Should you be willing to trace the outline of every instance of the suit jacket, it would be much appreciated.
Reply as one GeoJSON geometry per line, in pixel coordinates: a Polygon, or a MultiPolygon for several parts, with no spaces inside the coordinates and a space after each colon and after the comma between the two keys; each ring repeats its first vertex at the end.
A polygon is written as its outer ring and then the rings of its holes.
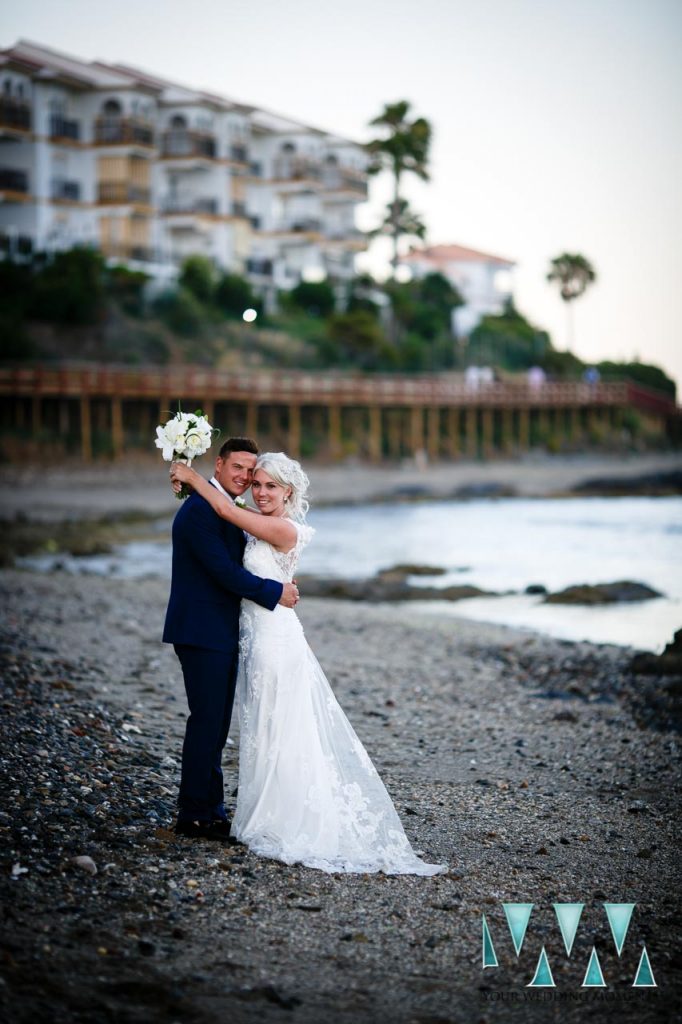
{"type": "Polygon", "coordinates": [[[271,610],[278,604],[283,588],[282,582],[257,577],[242,567],[242,560],[245,543],[243,531],[220,517],[202,497],[193,492],[185,501],[175,516],[172,532],[173,547],[171,588],[163,635],[163,642],[188,645],[228,652],[234,652],[238,646],[240,601],[243,596],[271,610]]]}

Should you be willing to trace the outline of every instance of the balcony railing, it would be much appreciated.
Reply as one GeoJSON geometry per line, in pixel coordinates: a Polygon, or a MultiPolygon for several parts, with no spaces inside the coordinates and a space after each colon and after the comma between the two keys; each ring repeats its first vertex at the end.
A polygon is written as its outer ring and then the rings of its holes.
{"type": "Polygon", "coordinates": [[[353,226],[346,227],[342,226],[337,226],[325,229],[325,239],[332,241],[350,241],[354,242],[367,240],[367,234],[359,229],[353,226]]]}
{"type": "Polygon", "coordinates": [[[230,159],[236,162],[245,163],[249,163],[249,154],[246,146],[238,145],[232,145],[230,148],[230,159]]]}
{"type": "Polygon", "coordinates": [[[262,223],[262,218],[257,215],[250,215],[248,219],[252,228],[255,230],[260,230],[262,223]]]}
{"type": "Polygon", "coordinates": [[[20,235],[11,235],[0,232],[0,252],[12,259],[20,260],[29,258],[33,252],[33,241],[30,236],[20,235]]]}
{"type": "Polygon", "coordinates": [[[76,141],[80,139],[80,124],[78,121],[66,119],[60,115],[52,115],[50,118],[49,129],[50,139],[66,139],[76,141]]]}
{"type": "Polygon", "coordinates": [[[181,158],[197,156],[212,159],[216,157],[216,141],[214,136],[181,130],[183,131],[170,131],[163,134],[162,141],[162,156],[167,157],[177,157],[181,158]]]}
{"type": "Polygon", "coordinates": [[[130,245],[113,244],[102,246],[102,253],[108,259],[134,260],[142,262],[155,262],[157,259],[157,254],[155,250],[150,247],[139,245],[130,245]]]}
{"type": "Polygon", "coordinates": [[[98,202],[104,204],[119,204],[136,203],[149,205],[151,198],[150,188],[136,185],[126,182],[100,182],[98,186],[98,202]]]}
{"type": "Polygon", "coordinates": [[[321,220],[312,218],[291,218],[281,222],[275,227],[275,231],[279,232],[298,233],[321,233],[323,225],[321,220]]]}
{"type": "Polygon", "coordinates": [[[80,201],[81,195],[81,187],[79,182],[60,179],[54,179],[51,184],[51,198],[54,200],[80,201]]]}
{"type": "Polygon", "coordinates": [[[323,184],[325,189],[331,191],[343,191],[355,193],[366,198],[368,191],[367,180],[364,178],[351,172],[335,168],[326,170],[323,177],[323,184]]]}
{"type": "Polygon", "coordinates": [[[273,163],[273,178],[279,180],[320,180],[322,175],[322,167],[318,162],[302,157],[278,157],[273,163]]]}
{"type": "Polygon", "coordinates": [[[28,131],[31,127],[31,106],[23,102],[19,102],[3,95],[0,99],[0,126],[28,131]]]}
{"type": "Polygon", "coordinates": [[[254,177],[263,177],[263,167],[262,162],[256,161],[249,163],[249,174],[254,177]]]}
{"type": "Polygon", "coordinates": [[[257,259],[251,258],[246,260],[245,266],[247,273],[258,276],[265,277],[272,277],[274,269],[273,261],[268,259],[257,259]]]}
{"type": "Polygon", "coordinates": [[[24,171],[8,168],[0,168],[0,191],[10,191],[28,194],[29,190],[28,174],[24,171]]]}
{"type": "Polygon", "coordinates": [[[147,123],[133,118],[113,117],[102,117],[95,120],[95,141],[97,145],[118,144],[136,144],[151,147],[154,143],[154,136],[153,127],[147,123]]]}
{"type": "Polygon", "coordinates": [[[233,202],[231,208],[232,217],[247,219],[249,218],[247,211],[246,204],[242,202],[233,202]]]}
{"type": "Polygon", "coordinates": [[[205,213],[214,215],[218,213],[218,200],[210,197],[201,197],[178,194],[166,196],[164,199],[162,205],[163,212],[167,213],[186,214],[196,214],[205,213]]]}

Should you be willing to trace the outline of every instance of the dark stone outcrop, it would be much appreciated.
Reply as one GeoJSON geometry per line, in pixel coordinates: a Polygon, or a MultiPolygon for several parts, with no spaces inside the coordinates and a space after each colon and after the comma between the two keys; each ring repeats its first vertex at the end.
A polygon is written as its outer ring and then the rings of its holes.
{"type": "Polygon", "coordinates": [[[544,603],[593,605],[623,602],[635,602],[665,596],[643,583],[624,580],[611,583],[590,584],[582,584],[570,586],[561,591],[550,594],[546,597],[544,603]]]}
{"type": "Polygon", "coordinates": [[[675,470],[667,472],[662,472],[630,477],[600,477],[587,479],[572,487],[571,492],[580,495],[601,496],[630,496],[634,495],[651,496],[659,496],[676,495],[682,493],[682,470],[675,470]]]}
{"type": "Polygon", "coordinates": [[[493,592],[485,591],[475,586],[467,585],[448,586],[443,588],[429,587],[418,587],[408,584],[402,578],[386,579],[379,576],[369,579],[350,579],[298,576],[297,580],[302,594],[307,597],[321,597],[355,601],[382,602],[390,602],[414,600],[443,600],[452,601],[481,596],[498,596],[493,592]]]}
{"type": "Polygon", "coordinates": [[[668,676],[678,676],[682,679],[682,628],[675,633],[672,641],[667,645],[662,653],[658,655],[648,652],[643,652],[635,656],[630,664],[631,671],[637,674],[668,676]]]}

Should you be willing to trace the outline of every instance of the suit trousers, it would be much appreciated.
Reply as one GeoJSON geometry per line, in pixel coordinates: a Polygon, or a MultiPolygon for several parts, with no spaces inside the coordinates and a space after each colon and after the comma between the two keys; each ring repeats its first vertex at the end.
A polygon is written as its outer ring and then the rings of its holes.
{"type": "Polygon", "coordinates": [[[186,645],[173,645],[181,664],[189,710],[183,747],[181,780],[178,801],[180,821],[226,819],[221,761],[229,730],[234,698],[237,674],[238,650],[224,652],[186,645]]]}

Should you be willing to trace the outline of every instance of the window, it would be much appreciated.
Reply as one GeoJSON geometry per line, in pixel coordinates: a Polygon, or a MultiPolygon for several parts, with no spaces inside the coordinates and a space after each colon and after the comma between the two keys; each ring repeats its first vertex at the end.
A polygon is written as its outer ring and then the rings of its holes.
{"type": "Polygon", "coordinates": [[[115,99],[108,99],[103,105],[102,111],[105,116],[112,117],[120,116],[122,112],[122,108],[120,102],[115,99]]]}

